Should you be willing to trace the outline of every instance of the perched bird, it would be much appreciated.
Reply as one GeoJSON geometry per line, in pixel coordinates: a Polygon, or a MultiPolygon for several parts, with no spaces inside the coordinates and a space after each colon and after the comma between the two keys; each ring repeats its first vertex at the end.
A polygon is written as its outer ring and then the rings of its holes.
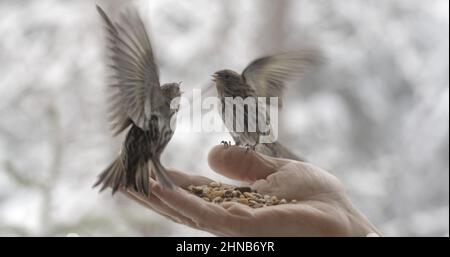
{"type": "Polygon", "coordinates": [[[114,81],[109,88],[113,94],[110,100],[112,129],[116,135],[129,128],[118,157],[100,174],[94,187],[101,184],[101,191],[108,187],[112,188],[113,195],[121,187],[131,187],[142,194],[149,195],[149,167],[153,171],[157,180],[165,187],[173,187],[173,183],[160,161],[161,154],[173,135],[175,129],[171,125],[176,116],[178,105],[171,106],[171,102],[181,95],[179,83],[168,83],[160,86],[158,67],[156,65],[149,36],[142,20],[136,9],[131,8],[121,15],[119,22],[113,23],[101,8],[97,6],[98,11],[105,25],[107,36],[107,47],[114,81]]]}
{"type": "Polygon", "coordinates": [[[213,74],[213,81],[215,82],[218,95],[221,100],[222,106],[221,114],[224,122],[237,145],[244,145],[269,156],[301,160],[301,158],[294,154],[277,141],[270,143],[260,143],[260,136],[270,134],[270,118],[267,112],[265,118],[266,125],[269,127],[269,131],[263,131],[259,130],[259,126],[255,125],[256,130],[249,130],[249,121],[255,123],[261,122],[261,115],[257,112],[249,110],[248,106],[241,107],[235,106],[231,114],[226,115],[225,110],[225,98],[229,97],[233,98],[240,97],[244,99],[249,98],[255,98],[256,107],[258,103],[257,97],[278,97],[278,106],[282,106],[282,97],[286,82],[300,78],[309,68],[322,62],[322,58],[320,52],[313,48],[304,48],[297,51],[284,53],[260,58],[255,60],[248,65],[241,74],[231,70],[220,70],[213,74]],[[236,129],[236,121],[232,122],[240,112],[243,112],[244,120],[244,128],[242,132],[236,129]]]}

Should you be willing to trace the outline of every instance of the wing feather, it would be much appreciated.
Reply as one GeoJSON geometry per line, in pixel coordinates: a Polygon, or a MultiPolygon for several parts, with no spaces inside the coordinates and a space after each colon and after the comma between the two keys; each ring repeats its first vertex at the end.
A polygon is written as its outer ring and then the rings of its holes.
{"type": "MultiPolygon", "coordinates": [[[[320,51],[314,48],[304,48],[294,52],[288,52],[276,55],[268,56],[257,59],[250,63],[243,71],[242,75],[249,86],[253,88],[257,94],[257,96],[264,97],[282,97],[285,85],[288,81],[301,78],[303,74],[313,66],[320,64],[323,60],[320,51]]],[[[279,105],[283,102],[279,98],[279,105]]]]}
{"type": "Polygon", "coordinates": [[[158,68],[155,61],[149,35],[141,18],[137,10],[133,8],[129,8],[126,12],[122,13],[117,23],[113,23],[101,8],[97,5],[97,9],[104,22],[107,35],[107,47],[109,57],[112,63],[109,66],[113,73],[114,82],[111,86],[111,90],[119,91],[110,100],[112,129],[114,134],[118,134],[128,127],[132,122],[144,130],[148,130],[149,119],[151,112],[159,107],[163,102],[163,94],[160,85],[158,68]]]}

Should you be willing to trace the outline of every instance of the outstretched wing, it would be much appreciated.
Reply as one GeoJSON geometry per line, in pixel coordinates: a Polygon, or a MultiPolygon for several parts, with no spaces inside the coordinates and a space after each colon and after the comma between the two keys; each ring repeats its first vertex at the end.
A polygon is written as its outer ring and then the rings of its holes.
{"type": "Polygon", "coordinates": [[[101,8],[97,5],[97,9],[105,24],[105,28],[107,33],[107,44],[109,56],[112,62],[110,66],[114,73],[114,82],[111,86],[111,90],[117,91],[110,100],[112,114],[110,119],[113,125],[113,131],[116,135],[129,126],[132,122],[144,130],[148,130],[148,126],[151,112],[164,103],[164,99],[162,91],[160,87],[158,68],[155,61],[150,40],[144,24],[136,9],[130,8],[120,16],[119,22],[113,23],[101,8]]]}
{"type": "MultiPolygon", "coordinates": [[[[281,54],[259,58],[250,63],[245,69],[242,74],[247,84],[254,89],[258,96],[263,97],[282,97],[284,89],[284,84],[288,81],[294,79],[299,79],[309,68],[322,62],[323,58],[319,50],[312,48],[306,48],[293,52],[288,52],[281,54]]],[[[279,105],[283,102],[279,98],[279,105]]]]}

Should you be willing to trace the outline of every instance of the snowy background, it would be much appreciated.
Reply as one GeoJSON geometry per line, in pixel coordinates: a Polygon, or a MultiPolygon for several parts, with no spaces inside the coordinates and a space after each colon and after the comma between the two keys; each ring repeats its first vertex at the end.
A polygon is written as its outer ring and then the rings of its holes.
{"type": "MultiPolygon", "coordinates": [[[[280,125],[281,141],[314,163],[332,172],[343,181],[352,200],[382,232],[390,236],[449,236],[449,4],[447,0],[371,0],[327,1],[323,0],[241,1],[234,0],[210,1],[153,0],[138,2],[141,11],[150,26],[163,82],[183,81],[183,91],[211,85],[210,76],[216,70],[226,68],[241,70],[256,57],[289,49],[307,43],[321,46],[328,60],[326,64],[307,75],[301,83],[290,87],[280,125]]],[[[112,138],[106,119],[106,79],[104,37],[101,21],[95,9],[96,2],[114,17],[126,1],[0,0],[0,235],[66,235],[72,232],[84,236],[105,235],[188,236],[209,235],[171,222],[118,195],[112,199],[109,193],[99,194],[92,187],[98,173],[110,163],[118,152],[121,137],[112,138]]],[[[175,135],[165,152],[163,163],[194,174],[202,174],[221,180],[207,166],[206,157],[210,148],[229,136],[225,134],[182,132],[175,135]]]]}

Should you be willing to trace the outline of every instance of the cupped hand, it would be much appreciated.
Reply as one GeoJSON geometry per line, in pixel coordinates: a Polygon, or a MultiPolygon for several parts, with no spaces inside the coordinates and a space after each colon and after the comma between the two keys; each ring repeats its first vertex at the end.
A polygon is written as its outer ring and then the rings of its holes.
{"type": "Polygon", "coordinates": [[[256,189],[260,194],[275,195],[280,199],[285,198],[289,204],[277,205],[254,209],[246,205],[234,202],[225,202],[218,204],[208,202],[184,190],[190,185],[202,185],[209,184],[212,180],[206,177],[189,175],[179,171],[171,170],[170,175],[179,187],[173,190],[163,188],[154,180],[150,179],[152,193],[148,198],[131,190],[121,190],[124,194],[148,208],[176,222],[221,236],[365,236],[371,233],[381,234],[350,202],[340,181],[328,172],[308,163],[269,157],[237,146],[216,146],[211,151],[208,158],[210,166],[213,170],[232,179],[247,182],[251,188],[256,189]],[[296,200],[295,204],[290,202],[296,200]]]}

